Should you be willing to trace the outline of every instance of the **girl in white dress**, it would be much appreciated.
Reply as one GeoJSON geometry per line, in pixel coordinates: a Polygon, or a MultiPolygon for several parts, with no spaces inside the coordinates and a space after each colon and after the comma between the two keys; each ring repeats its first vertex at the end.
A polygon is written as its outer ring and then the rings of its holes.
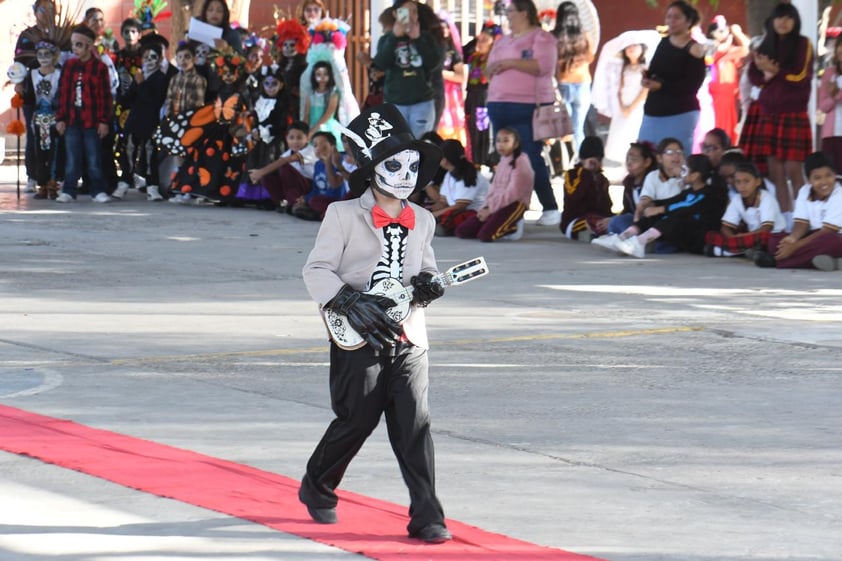
{"type": "Polygon", "coordinates": [[[632,44],[622,50],[622,66],[614,76],[608,91],[617,93],[608,99],[611,106],[611,121],[605,151],[606,159],[617,162],[623,162],[630,143],[637,140],[638,133],[643,117],[643,106],[648,91],[643,87],[641,83],[645,69],[645,44],[632,44]]]}

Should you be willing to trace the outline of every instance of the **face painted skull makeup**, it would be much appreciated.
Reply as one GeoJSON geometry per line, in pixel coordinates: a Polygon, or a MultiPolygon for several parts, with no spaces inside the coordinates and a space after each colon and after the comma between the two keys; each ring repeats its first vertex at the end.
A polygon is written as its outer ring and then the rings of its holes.
{"type": "Polygon", "coordinates": [[[52,51],[48,49],[38,49],[36,52],[36,58],[40,67],[44,67],[53,66],[55,63],[55,57],[52,51]]]}
{"type": "Polygon", "coordinates": [[[296,40],[284,40],[282,47],[282,55],[285,57],[291,58],[297,55],[296,46],[296,40]]]}
{"type": "Polygon", "coordinates": [[[196,47],[195,64],[200,65],[206,65],[207,61],[210,50],[209,46],[205,44],[201,44],[196,47]]]}
{"type": "Polygon", "coordinates": [[[408,149],[397,153],[382,161],[374,167],[374,184],[381,191],[390,197],[403,200],[408,198],[416,188],[420,163],[420,155],[418,151],[408,149]]]}
{"type": "Polygon", "coordinates": [[[156,71],[160,66],[160,58],[159,54],[152,50],[148,50],[144,52],[142,60],[142,66],[144,73],[148,74],[156,71]]]}

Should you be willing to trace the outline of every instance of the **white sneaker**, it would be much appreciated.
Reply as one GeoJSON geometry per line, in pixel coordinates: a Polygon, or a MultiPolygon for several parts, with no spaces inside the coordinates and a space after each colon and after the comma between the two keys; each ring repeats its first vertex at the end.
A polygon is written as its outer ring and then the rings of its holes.
{"type": "Polygon", "coordinates": [[[625,254],[638,258],[645,258],[645,247],[639,240],[637,236],[632,236],[623,240],[619,240],[616,245],[616,249],[625,254]]]}
{"type": "Polygon", "coordinates": [[[827,255],[818,255],[812,259],[812,263],[815,268],[821,271],[825,271],[827,272],[840,270],[840,259],[827,255]]]}
{"type": "Polygon", "coordinates": [[[33,178],[28,178],[24,191],[26,193],[33,193],[36,191],[37,185],[37,180],[33,178]]]}
{"type": "Polygon", "coordinates": [[[621,240],[618,234],[614,234],[600,236],[591,240],[591,244],[613,251],[618,251],[617,243],[621,240]]]}
{"type": "Polygon", "coordinates": [[[75,198],[67,193],[61,192],[55,200],[56,202],[61,203],[68,203],[75,202],[75,198]]]}
{"type": "Polygon", "coordinates": [[[548,226],[556,226],[560,224],[561,218],[561,213],[557,210],[545,210],[537,221],[537,225],[548,226]]]}
{"type": "Polygon", "coordinates": [[[111,196],[117,199],[123,199],[130,187],[128,183],[124,181],[120,181],[111,196]]]}
{"type": "Polygon", "coordinates": [[[155,185],[151,185],[147,187],[147,197],[149,201],[160,201],[164,200],[163,196],[160,194],[159,187],[155,185]]]}
{"type": "Polygon", "coordinates": [[[178,204],[183,204],[188,201],[185,201],[185,197],[189,197],[188,195],[179,193],[179,194],[172,195],[168,200],[169,203],[178,204]]]}
{"type": "Polygon", "coordinates": [[[92,198],[93,202],[100,203],[107,203],[111,201],[111,197],[104,192],[100,192],[94,197],[92,198]]]}
{"type": "Polygon", "coordinates": [[[147,183],[145,178],[139,175],[135,174],[133,174],[133,182],[136,189],[140,189],[144,187],[146,187],[147,183]]]}
{"type": "Polygon", "coordinates": [[[519,240],[523,237],[525,224],[523,217],[517,222],[517,226],[515,231],[509,234],[505,235],[500,238],[502,240],[511,241],[515,241],[519,240]]]}

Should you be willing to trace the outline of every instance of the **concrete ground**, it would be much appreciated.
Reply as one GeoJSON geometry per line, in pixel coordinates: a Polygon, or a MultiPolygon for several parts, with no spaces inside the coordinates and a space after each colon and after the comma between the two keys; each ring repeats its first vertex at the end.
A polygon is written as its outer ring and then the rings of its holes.
{"type": "MultiPolygon", "coordinates": [[[[562,239],[557,229],[535,226],[532,212],[523,241],[488,244],[445,238],[434,241],[440,268],[484,254],[492,275],[452,290],[429,308],[431,392],[439,490],[448,517],[524,540],[615,561],[837,561],[842,559],[842,406],[842,273],[760,269],[743,260],[668,254],[635,260],[562,239]]],[[[319,226],[276,213],[242,208],[191,207],[148,202],[133,190],[126,201],[97,206],[84,198],[65,207],[49,201],[16,200],[14,167],[0,167],[0,403],[209,454],[297,478],[329,419],[326,345],[323,327],[299,274],[319,226]]],[[[351,559],[353,555],[206,510],[146,494],[27,458],[0,452],[0,561],[177,560],[220,558],[249,561],[351,559]]],[[[381,426],[352,464],[342,488],[402,504],[407,496],[381,426]]]]}

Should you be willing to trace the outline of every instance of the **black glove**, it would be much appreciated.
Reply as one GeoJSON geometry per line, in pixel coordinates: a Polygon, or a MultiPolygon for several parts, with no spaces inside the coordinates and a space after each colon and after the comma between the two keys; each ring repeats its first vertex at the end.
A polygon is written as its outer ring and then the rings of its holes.
{"type": "Polygon", "coordinates": [[[386,346],[392,347],[402,333],[402,327],[386,314],[386,310],[396,305],[394,301],[386,296],[366,294],[355,290],[348,285],[344,285],[333,299],[324,306],[346,316],[351,327],[370,345],[376,350],[381,350],[386,346]]]}
{"type": "Polygon", "coordinates": [[[413,276],[410,280],[411,285],[413,288],[413,298],[411,303],[418,306],[425,307],[431,302],[444,294],[445,289],[439,282],[432,282],[434,275],[428,272],[420,272],[417,276],[413,276]]]}

